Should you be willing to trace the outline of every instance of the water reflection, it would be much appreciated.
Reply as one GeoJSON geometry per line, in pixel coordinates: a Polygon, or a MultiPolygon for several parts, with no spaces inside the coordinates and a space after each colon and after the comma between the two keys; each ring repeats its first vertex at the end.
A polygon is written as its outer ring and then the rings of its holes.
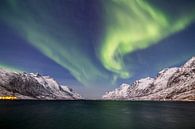
{"type": "Polygon", "coordinates": [[[0,101],[0,129],[4,129],[8,128],[13,129],[18,129],[22,128],[27,129],[195,129],[195,103],[176,102],[148,102],[108,101],[12,101],[10,102],[0,101]]]}

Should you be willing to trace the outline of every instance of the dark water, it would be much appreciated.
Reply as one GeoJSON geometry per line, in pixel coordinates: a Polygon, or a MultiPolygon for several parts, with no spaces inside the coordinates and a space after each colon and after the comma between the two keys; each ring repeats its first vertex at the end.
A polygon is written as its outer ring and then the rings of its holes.
{"type": "Polygon", "coordinates": [[[0,101],[0,129],[195,129],[195,102],[145,102],[111,101],[0,101]]]}

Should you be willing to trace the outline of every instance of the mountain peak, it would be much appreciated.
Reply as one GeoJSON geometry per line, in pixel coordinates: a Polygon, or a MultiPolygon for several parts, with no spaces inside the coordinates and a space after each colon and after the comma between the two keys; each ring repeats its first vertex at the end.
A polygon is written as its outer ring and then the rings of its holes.
{"type": "Polygon", "coordinates": [[[191,59],[186,62],[183,66],[185,68],[195,68],[195,57],[192,57],[191,59]]]}
{"type": "Polygon", "coordinates": [[[115,99],[136,100],[195,100],[195,69],[194,71],[195,65],[195,57],[193,57],[188,61],[180,68],[174,67],[176,68],[168,68],[161,70],[157,76],[158,77],[152,78],[148,77],[136,81],[130,85],[126,83],[126,87],[122,85],[120,88],[116,88],[115,90],[108,92],[107,91],[105,95],[103,95],[103,99],[115,99]]]}
{"type": "Polygon", "coordinates": [[[56,81],[52,78],[48,76],[43,76],[38,73],[34,74],[35,73],[21,73],[12,72],[2,69],[0,69],[0,96],[14,96],[18,99],[39,99],[43,100],[48,99],[46,100],[59,99],[63,99],[61,100],[69,99],[73,100],[74,99],[82,99],[82,97],[71,89],[67,87],[65,87],[61,85],[56,81]]]}

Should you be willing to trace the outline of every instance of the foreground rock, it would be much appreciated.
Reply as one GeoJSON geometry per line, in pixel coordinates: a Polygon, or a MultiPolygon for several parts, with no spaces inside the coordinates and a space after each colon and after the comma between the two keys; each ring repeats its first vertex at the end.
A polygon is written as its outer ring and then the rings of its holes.
{"type": "Polygon", "coordinates": [[[61,100],[65,100],[69,99],[71,100],[78,99],[82,99],[82,97],[71,89],[66,86],[62,86],[56,82],[53,78],[51,78],[48,76],[41,76],[40,74],[36,74],[30,73],[31,74],[25,73],[20,73],[12,72],[1,69],[0,70],[0,96],[14,96],[18,98],[16,99],[29,99],[48,100],[55,100],[53,99],[61,100]]]}
{"type": "Polygon", "coordinates": [[[113,91],[107,92],[104,96],[103,94],[103,99],[107,99],[126,100],[169,100],[194,101],[195,99],[195,57],[193,57],[181,67],[180,68],[174,67],[176,68],[169,68],[165,69],[160,72],[159,73],[156,78],[151,78],[149,77],[136,81],[132,84],[131,85],[127,84],[123,84],[118,88],[113,91]]]}

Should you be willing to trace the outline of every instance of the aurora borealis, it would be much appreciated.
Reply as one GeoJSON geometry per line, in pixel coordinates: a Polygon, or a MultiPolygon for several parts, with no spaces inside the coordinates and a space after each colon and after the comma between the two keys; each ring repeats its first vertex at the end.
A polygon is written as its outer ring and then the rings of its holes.
{"type": "Polygon", "coordinates": [[[171,0],[168,2],[161,0],[64,0],[2,0],[0,3],[0,33],[1,37],[0,58],[0,67],[17,71],[35,72],[39,72],[44,75],[49,75],[63,83],[79,89],[80,91],[83,87],[82,93],[92,92],[88,96],[97,96],[107,89],[112,89],[122,83],[130,83],[136,79],[148,76],[152,76],[160,70],[166,67],[176,66],[181,64],[195,54],[195,39],[193,35],[195,34],[195,2],[192,0],[171,0]]]}
{"type": "Polygon", "coordinates": [[[108,5],[106,4],[105,8],[108,19],[106,19],[108,23],[107,22],[106,29],[105,40],[102,46],[100,54],[101,60],[106,68],[114,72],[119,74],[120,77],[125,78],[129,78],[129,72],[124,68],[125,66],[123,58],[126,54],[131,53],[137,50],[147,48],[153,44],[158,43],[158,41],[164,38],[173,33],[181,30],[187,26],[194,18],[193,14],[188,14],[184,16],[178,16],[173,22],[173,19],[169,18],[168,14],[162,12],[151,5],[147,1],[137,0],[133,1],[125,0],[116,0],[112,1],[108,1],[108,5]]]}

